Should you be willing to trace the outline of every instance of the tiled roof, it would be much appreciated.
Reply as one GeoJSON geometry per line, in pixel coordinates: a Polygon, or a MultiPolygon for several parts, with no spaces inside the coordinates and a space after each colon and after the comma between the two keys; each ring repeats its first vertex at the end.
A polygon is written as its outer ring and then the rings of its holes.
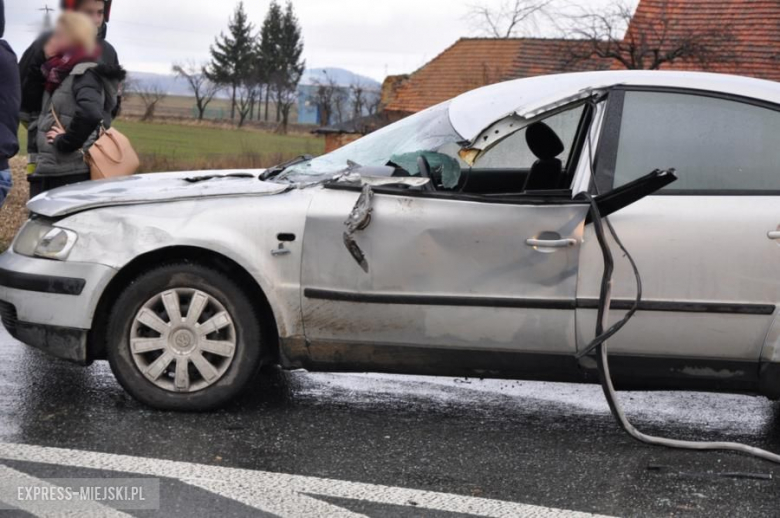
{"type": "MultiPolygon", "coordinates": [[[[465,38],[458,41],[395,88],[385,107],[388,112],[413,113],[484,85],[511,79],[574,71],[620,68],[618,62],[597,59],[577,60],[571,56],[588,54],[580,49],[591,49],[588,43],[576,40],[524,38],[512,39],[491,39],[465,38]]],[[[661,68],[675,70],[702,70],[743,75],[780,81],[780,0],[641,0],[628,31],[647,31],[648,26],[659,29],[663,20],[668,20],[666,41],[677,40],[691,34],[707,37],[712,48],[727,56],[726,60],[702,62],[695,60],[676,61],[661,68]]]]}
{"type": "Polygon", "coordinates": [[[665,19],[670,20],[668,41],[691,34],[707,35],[726,34],[731,41],[721,49],[729,57],[725,62],[712,61],[704,65],[693,60],[677,61],[661,68],[675,70],[703,70],[743,75],[778,81],[780,77],[780,1],[776,0],[641,0],[628,31],[642,30],[665,19]]]}
{"type": "Polygon", "coordinates": [[[527,38],[505,39],[465,38],[460,40],[413,74],[397,88],[390,103],[385,107],[386,111],[411,113],[419,111],[481,86],[511,79],[574,71],[608,69],[610,63],[599,60],[579,60],[573,59],[583,42],[560,39],[547,39],[527,38]]]}

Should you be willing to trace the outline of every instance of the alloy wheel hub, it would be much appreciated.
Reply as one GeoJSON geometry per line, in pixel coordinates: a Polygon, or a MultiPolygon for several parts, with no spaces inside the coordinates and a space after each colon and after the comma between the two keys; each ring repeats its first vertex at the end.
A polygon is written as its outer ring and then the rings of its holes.
{"type": "Polygon", "coordinates": [[[174,351],[180,354],[189,354],[196,348],[198,341],[194,330],[186,328],[180,328],[170,334],[169,342],[174,351]]]}
{"type": "Polygon", "coordinates": [[[200,290],[189,288],[177,288],[164,291],[151,298],[140,308],[133,321],[130,332],[130,348],[135,365],[146,378],[160,388],[173,392],[195,392],[216,383],[225,373],[233,362],[237,343],[235,327],[231,315],[216,298],[200,290]]]}

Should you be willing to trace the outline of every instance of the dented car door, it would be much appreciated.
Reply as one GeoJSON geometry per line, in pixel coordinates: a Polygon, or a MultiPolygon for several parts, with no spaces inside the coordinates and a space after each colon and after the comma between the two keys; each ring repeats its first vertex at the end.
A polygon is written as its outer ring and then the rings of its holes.
{"type": "Polygon", "coordinates": [[[579,252],[588,205],[564,200],[556,202],[527,199],[508,202],[380,188],[372,195],[370,221],[357,228],[352,237],[365,259],[365,269],[344,242],[345,219],[360,196],[359,189],[323,189],[313,200],[306,225],[302,278],[303,294],[303,318],[311,363],[319,367],[364,368],[434,373],[443,370],[477,374],[481,369],[544,377],[546,366],[560,374],[563,364],[575,368],[571,356],[575,350],[575,300],[579,252]]]}

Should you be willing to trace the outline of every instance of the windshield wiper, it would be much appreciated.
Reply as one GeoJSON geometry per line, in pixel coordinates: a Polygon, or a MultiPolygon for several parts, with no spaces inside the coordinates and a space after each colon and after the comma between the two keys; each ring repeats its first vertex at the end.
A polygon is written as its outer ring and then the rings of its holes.
{"type": "Polygon", "coordinates": [[[314,156],[308,155],[301,155],[289,161],[272,167],[268,169],[263,173],[259,177],[260,180],[265,181],[276,177],[290,167],[305,162],[312,160],[314,156]]]}

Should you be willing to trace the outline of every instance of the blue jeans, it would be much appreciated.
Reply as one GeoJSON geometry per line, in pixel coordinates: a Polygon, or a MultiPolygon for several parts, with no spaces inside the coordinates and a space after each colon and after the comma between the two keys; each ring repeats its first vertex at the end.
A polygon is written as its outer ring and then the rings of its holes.
{"type": "Polygon", "coordinates": [[[13,185],[13,183],[10,169],[0,171],[0,207],[2,207],[13,185]]]}

